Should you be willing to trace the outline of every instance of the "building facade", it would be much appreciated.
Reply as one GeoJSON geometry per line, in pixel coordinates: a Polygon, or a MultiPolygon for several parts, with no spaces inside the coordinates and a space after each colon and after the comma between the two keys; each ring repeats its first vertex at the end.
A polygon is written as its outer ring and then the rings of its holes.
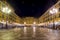
{"type": "Polygon", "coordinates": [[[14,9],[7,3],[6,0],[0,0],[0,24],[1,22],[6,22],[12,24],[12,23],[21,23],[21,18],[18,15],[15,14],[14,9]],[[6,7],[7,10],[4,9],[6,7]],[[8,12],[11,11],[9,14],[8,12]],[[11,9],[8,11],[8,9],[11,9]],[[3,10],[4,9],[4,10],[3,10]],[[5,11],[5,12],[4,12],[5,11]]]}
{"type": "Polygon", "coordinates": [[[35,21],[37,25],[38,23],[38,18],[30,17],[25,17],[21,19],[23,20],[23,25],[25,21],[26,23],[27,24],[33,24],[35,21]]]}
{"type": "Polygon", "coordinates": [[[42,23],[44,23],[44,25],[48,25],[47,26],[51,24],[55,24],[60,23],[60,0],[57,2],[57,3],[50,8],[39,18],[39,22],[42,23]]]}

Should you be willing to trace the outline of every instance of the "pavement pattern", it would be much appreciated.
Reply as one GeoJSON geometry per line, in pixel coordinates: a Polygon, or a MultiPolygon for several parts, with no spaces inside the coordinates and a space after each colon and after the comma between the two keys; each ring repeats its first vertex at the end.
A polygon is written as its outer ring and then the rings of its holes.
{"type": "Polygon", "coordinates": [[[8,29],[1,29],[0,32],[0,40],[60,40],[60,30],[55,30],[46,28],[36,27],[20,27],[22,28],[18,28],[8,29]]]}

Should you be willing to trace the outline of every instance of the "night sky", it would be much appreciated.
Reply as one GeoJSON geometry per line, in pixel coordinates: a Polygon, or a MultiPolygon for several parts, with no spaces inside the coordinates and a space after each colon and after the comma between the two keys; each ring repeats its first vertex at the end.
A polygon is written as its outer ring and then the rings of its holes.
{"type": "Polygon", "coordinates": [[[16,14],[21,17],[39,17],[49,8],[57,2],[57,0],[38,0],[40,1],[36,0],[7,0],[7,1],[14,9],[16,14]]]}

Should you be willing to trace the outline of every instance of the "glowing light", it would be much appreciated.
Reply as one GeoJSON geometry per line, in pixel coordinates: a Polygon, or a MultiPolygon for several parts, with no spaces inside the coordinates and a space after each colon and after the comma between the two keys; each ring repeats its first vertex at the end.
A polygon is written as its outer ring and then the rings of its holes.
{"type": "Polygon", "coordinates": [[[46,24],[47,23],[40,23],[39,26],[42,26],[46,24]]]}
{"type": "Polygon", "coordinates": [[[8,10],[7,13],[10,13],[11,11],[12,10],[8,10]]]}
{"type": "Polygon", "coordinates": [[[58,9],[54,8],[51,10],[50,9],[50,13],[53,14],[57,13],[58,11],[58,9]]]}
{"type": "Polygon", "coordinates": [[[24,27],[24,34],[26,34],[26,33],[27,29],[26,31],[27,27],[24,27]]]}
{"type": "Polygon", "coordinates": [[[36,31],[36,27],[33,27],[33,37],[35,37],[36,31]]]}
{"type": "Polygon", "coordinates": [[[10,13],[11,11],[8,7],[4,7],[3,9],[2,7],[2,12],[6,13],[10,13]]]}
{"type": "Polygon", "coordinates": [[[36,24],[36,22],[32,23],[35,24],[36,24]]]}
{"type": "Polygon", "coordinates": [[[23,23],[26,24],[26,22],[23,23]]]}
{"type": "Polygon", "coordinates": [[[56,26],[58,23],[59,22],[55,22],[56,26]]]}
{"type": "Polygon", "coordinates": [[[2,24],[6,24],[6,22],[1,22],[2,24]]]}
{"type": "Polygon", "coordinates": [[[33,32],[37,31],[36,30],[36,27],[33,27],[33,32]]]}

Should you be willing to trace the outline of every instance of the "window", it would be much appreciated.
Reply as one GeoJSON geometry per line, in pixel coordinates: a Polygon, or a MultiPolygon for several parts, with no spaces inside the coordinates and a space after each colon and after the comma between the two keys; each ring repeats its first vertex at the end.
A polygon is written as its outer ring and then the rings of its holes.
{"type": "Polygon", "coordinates": [[[1,19],[1,15],[0,17],[1,19]]]}
{"type": "Polygon", "coordinates": [[[4,18],[4,15],[2,15],[2,18],[4,18]]]}
{"type": "Polygon", "coordinates": [[[60,13],[59,16],[60,18],[60,13]]]}
{"type": "Polygon", "coordinates": [[[59,5],[60,7],[60,2],[59,5]]]}
{"type": "Polygon", "coordinates": [[[59,7],[59,11],[60,13],[60,9],[59,7]]]}

